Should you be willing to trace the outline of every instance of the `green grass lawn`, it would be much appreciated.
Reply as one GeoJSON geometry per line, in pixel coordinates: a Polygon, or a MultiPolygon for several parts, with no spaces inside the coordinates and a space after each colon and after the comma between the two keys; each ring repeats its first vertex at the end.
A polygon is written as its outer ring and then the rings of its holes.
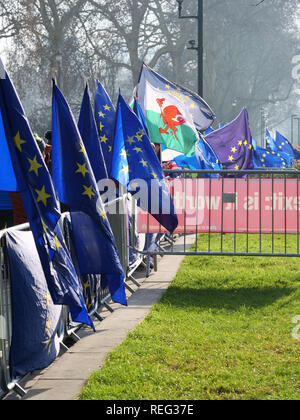
{"type": "MultiPolygon", "coordinates": [[[[202,399],[300,399],[300,341],[292,337],[292,331],[295,326],[292,322],[293,317],[300,315],[300,262],[297,258],[231,257],[194,256],[185,258],[174,280],[160,302],[156,304],[143,322],[129,335],[125,341],[110,354],[102,368],[91,376],[79,398],[84,400],[91,399],[141,400],[202,399]]],[[[256,248],[259,244],[258,237],[251,236],[251,247],[256,248]]],[[[207,240],[207,235],[199,235],[198,247],[207,240]]],[[[212,236],[212,245],[218,247],[219,236],[212,236]]],[[[293,247],[295,238],[288,237],[288,248],[293,247]]],[[[225,235],[224,240],[231,246],[233,237],[225,235]]]]}

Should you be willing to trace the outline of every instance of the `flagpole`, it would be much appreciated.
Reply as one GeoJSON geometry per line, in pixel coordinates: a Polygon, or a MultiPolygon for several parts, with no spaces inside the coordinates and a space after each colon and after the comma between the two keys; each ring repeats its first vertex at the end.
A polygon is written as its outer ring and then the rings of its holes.
{"type": "Polygon", "coordinates": [[[57,85],[62,92],[63,88],[63,84],[62,69],[62,64],[63,56],[60,50],[56,52],[55,57],[57,64],[57,70],[58,74],[57,79],[57,85]]]}
{"type": "Polygon", "coordinates": [[[203,16],[203,0],[198,0],[198,92],[201,97],[203,96],[203,38],[204,30],[203,25],[204,21],[203,16]]]}
{"type": "Polygon", "coordinates": [[[203,97],[203,44],[204,36],[203,21],[204,23],[203,14],[204,10],[203,9],[203,0],[198,0],[198,15],[192,15],[186,16],[182,15],[182,10],[183,0],[177,0],[178,4],[178,15],[179,19],[196,19],[198,22],[198,44],[196,47],[196,42],[193,40],[189,41],[190,47],[187,48],[191,50],[196,50],[198,54],[198,93],[200,97],[203,97]]]}

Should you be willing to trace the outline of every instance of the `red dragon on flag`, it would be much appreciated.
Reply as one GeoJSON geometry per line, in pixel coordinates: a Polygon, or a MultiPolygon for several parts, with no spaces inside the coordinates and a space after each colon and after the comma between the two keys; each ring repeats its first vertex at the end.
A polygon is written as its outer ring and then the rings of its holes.
{"type": "Polygon", "coordinates": [[[178,130],[177,131],[177,126],[184,124],[186,121],[183,117],[183,116],[179,110],[175,105],[170,105],[163,108],[164,102],[165,102],[165,98],[160,98],[162,99],[157,99],[157,102],[161,110],[161,117],[162,117],[165,128],[159,128],[159,132],[165,134],[169,134],[169,130],[170,128],[178,142],[179,140],[176,134],[178,130]]]}

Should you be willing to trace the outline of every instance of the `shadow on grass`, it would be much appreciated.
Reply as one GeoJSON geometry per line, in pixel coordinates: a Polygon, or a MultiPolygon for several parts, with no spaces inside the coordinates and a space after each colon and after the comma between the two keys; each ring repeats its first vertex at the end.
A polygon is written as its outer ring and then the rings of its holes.
{"type": "Polygon", "coordinates": [[[275,302],[295,292],[295,289],[289,288],[258,288],[260,289],[244,288],[229,289],[211,288],[196,289],[190,288],[179,288],[175,286],[168,289],[168,290],[161,300],[161,304],[170,304],[179,308],[198,307],[203,309],[214,308],[231,310],[236,311],[243,307],[256,308],[260,308],[271,305],[275,302]]]}

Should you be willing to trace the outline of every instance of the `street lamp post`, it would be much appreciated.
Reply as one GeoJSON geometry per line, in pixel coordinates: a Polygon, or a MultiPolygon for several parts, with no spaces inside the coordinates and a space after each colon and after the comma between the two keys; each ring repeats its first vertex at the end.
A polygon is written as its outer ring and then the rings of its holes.
{"type": "Polygon", "coordinates": [[[263,148],[265,144],[264,139],[265,141],[266,124],[265,116],[265,112],[264,108],[262,108],[260,109],[261,113],[261,147],[263,148]]]}
{"type": "Polygon", "coordinates": [[[295,121],[296,119],[298,124],[297,125],[298,131],[297,129],[298,133],[298,139],[297,144],[298,142],[297,146],[299,146],[300,144],[300,118],[295,115],[292,116],[295,121]]]}
{"type": "Polygon", "coordinates": [[[192,50],[196,50],[198,53],[198,93],[202,98],[203,94],[203,0],[198,0],[198,14],[194,15],[184,16],[182,13],[183,0],[177,0],[178,4],[178,13],[179,19],[196,19],[198,22],[198,45],[196,45],[196,41],[193,40],[189,41],[190,46],[188,49],[192,50]]]}
{"type": "Polygon", "coordinates": [[[297,119],[297,115],[293,114],[292,116],[291,114],[291,142],[293,145],[294,141],[294,120],[297,119]]]}

